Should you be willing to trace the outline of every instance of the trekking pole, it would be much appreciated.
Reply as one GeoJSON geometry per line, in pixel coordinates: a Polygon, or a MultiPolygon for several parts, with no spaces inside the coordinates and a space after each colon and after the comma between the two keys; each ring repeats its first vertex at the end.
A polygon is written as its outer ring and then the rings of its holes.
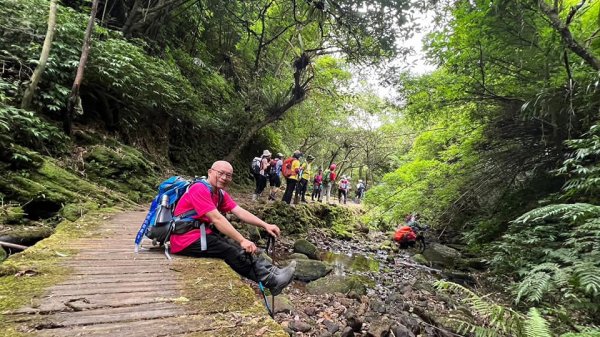
{"type": "MultiPolygon", "coordinates": [[[[259,288],[264,300],[266,308],[271,318],[274,318],[274,311],[273,307],[269,305],[266,294],[265,295],[265,290],[264,286],[260,280],[257,280],[259,288]]],[[[252,264],[254,271],[254,272],[256,276],[255,262],[253,257],[251,253],[246,253],[252,264]]],[[[273,297],[272,305],[274,305],[274,299],[273,297]]]]}
{"type": "MultiPolygon", "coordinates": [[[[272,254],[273,255],[275,243],[275,237],[271,235],[269,235],[267,239],[266,250],[266,254],[271,257],[272,260],[273,258],[272,254]]],[[[271,312],[271,317],[274,318],[274,308],[275,302],[274,304],[275,297],[272,293],[271,296],[271,309],[270,314],[271,312]]],[[[265,300],[266,302],[266,297],[265,300]]]]}

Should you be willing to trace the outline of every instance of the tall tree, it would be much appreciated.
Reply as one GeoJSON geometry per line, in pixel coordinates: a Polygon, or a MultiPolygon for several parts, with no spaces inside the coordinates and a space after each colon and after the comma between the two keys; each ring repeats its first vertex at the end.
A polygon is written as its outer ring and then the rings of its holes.
{"type": "Polygon", "coordinates": [[[46,67],[55,31],[56,25],[57,0],[51,0],[48,21],[48,27],[38,63],[31,77],[29,85],[25,91],[21,104],[21,108],[29,110],[39,82],[46,67]]]}
{"type": "Polygon", "coordinates": [[[72,86],[71,92],[69,96],[66,109],[63,118],[63,128],[65,132],[70,135],[72,131],[72,116],[74,115],[75,107],[80,105],[80,96],[79,94],[81,83],[83,79],[84,71],[90,51],[91,45],[92,34],[94,26],[99,0],[93,0],[91,11],[87,27],[85,32],[81,55],[75,79],[72,86]]]}

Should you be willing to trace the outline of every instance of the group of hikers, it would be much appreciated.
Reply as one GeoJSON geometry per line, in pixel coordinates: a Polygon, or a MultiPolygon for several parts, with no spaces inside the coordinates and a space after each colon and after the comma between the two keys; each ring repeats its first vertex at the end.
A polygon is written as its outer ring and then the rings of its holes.
{"type": "MultiPolygon", "coordinates": [[[[336,163],[332,163],[325,172],[320,166],[313,175],[314,156],[308,155],[303,161],[303,153],[297,149],[291,156],[284,159],[284,155],[280,153],[273,155],[265,149],[260,157],[256,157],[252,160],[251,169],[256,185],[252,198],[254,200],[258,199],[266,189],[268,180],[270,187],[268,200],[276,200],[278,191],[282,184],[283,177],[286,184],[282,200],[288,204],[292,204],[292,197],[295,205],[301,202],[306,202],[306,196],[310,182],[312,189],[310,201],[329,202],[332,190],[337,185],[338,202],[346,204],[352,185],[349,177],[344,175],[337,181],[336,163]]],[[[362,179],[356,185],[356,193],[355,202],[360,203],[364,195],[366,187],[362,179]]]]}
{"type": "MultiPolygon", "coordinates": [[[[244,237],[229,221],[225,214],[230,212],[243,222],[261,228],[271,237],[276,238],[281,232],[278,225],[265,222],[236,203],[228,193],[226,189],[233,179],[233,167],[228,161],[215,161],[208,171],[207,177],[186,182],[184,192],[169,200],[167,193],[177,193],[178,189],[173,187],[172,178],[176,181],[180,177],[172,177],[161,184],[159,191],[136,238],[136,251],[144,235],[154,240],[151,233],[158,225],[157,219],[162,211],[168,210],[172,216],[169,221],[161,225],[167,228],[167,236],[159,242],[166,247],[164,252],[196,257],[210,257],[223,259],[230,267],[240,275],[256,282],[270,290],[271,294],[278,295],[292,281],[296,265],[295,260],[284,267],[277,267],[261,254],[255,243],[244,237]]],[[[267,178],[271,185],[270,199],[275,200],[277,190],[281,185],[281,175],[286,179],[286,188],[282,200],[290,204],[293,192],[304,201],[308,182],[312,180],[313,186],[312,200],[322,201],[323,194],[328,201],[337,177],[335,164],[331,164],[325,173],[320,167],[315,175],[311,176],[311,166],[315,157],[308,155],[305,162],[299,162],[303,156],[300,151],[295,151],[291,157],[284,160],[280,152],[272,158],[270,152],[265,150],[257,163],[259,167],[255,172],[257,197],[265,189],[267,178]]],[[[343,175],[337,185],[339,200],[345,202],[349,189],[350,180],[343,175]]],[[[361,199],[365,188],[360,180],[357,189],[361,199]]]]}

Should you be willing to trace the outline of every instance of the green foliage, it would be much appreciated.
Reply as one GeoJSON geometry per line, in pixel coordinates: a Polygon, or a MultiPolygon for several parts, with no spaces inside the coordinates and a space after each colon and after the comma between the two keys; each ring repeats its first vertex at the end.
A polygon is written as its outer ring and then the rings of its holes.
{"type": "MultiPolygon", "coordinates": [[[[531,210],[513,221],[508,233],[495,246],[498,252],[491,263],[499,270],[517,269],[521,277],[520,282],[516,288],[516,302],[524,300],[534,303],[560,303],[579,309],[591,316],[597,315],[600,301],[600,206],[588,203],[575,202],[568,204],[551,204],[531,210]],[[528,254],[516,253],[516,249],[521,250],[526,249],[528,254]]],[[[594,200],[599,191],[598,185],[588,181],[597,179],[598,161],[599,156],[597,141],[600,128],[594,125],[584,138],[568,142],[575,150],[572,156],[565,161],[559,173],[568,173],[578,182],[574,184],[569,180],[565,185],[563,199],[580,200],[594,200]]]]}
{"type": "MultiPolygon", "coordinates": [[[[467,310],[456,310],[449,316],[449,322],[462,334],[471,333],[476,336],[499,337],[549,337],[558,335],[551,328],[549,322],[536,307],[529,308],[526,315],[492,302],[487,296],[481,296],[466,288],[455,283],[444,281],[436,281],[435,286],[438,290],[452,293],[461,303],[465,305],[467,310]]],[[[592,327],[578,327],[577,332],[570,332],[559,335],[563,337],[587,337],[600,335],[600,329],[592,327]]]]}
{"type": "Polygon", "coordinates": [[[58,154],[66,150],[67,138],[58,128],[41,118],[33,112],[20,109],[4,105],[0,105],[0,149],[0,161],[8,162],[15,161],[13,162],[32,161],[22,149],[18,149],[17,145],[24,146],[34,150],[51,154],[58,154]]]}

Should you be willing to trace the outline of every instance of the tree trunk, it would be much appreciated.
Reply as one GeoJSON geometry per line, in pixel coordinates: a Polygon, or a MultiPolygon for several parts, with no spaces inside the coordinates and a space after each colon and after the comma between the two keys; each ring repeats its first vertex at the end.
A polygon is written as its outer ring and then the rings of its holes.
{"type": "MultiPolygon", "coordinates": [[[[566,46],[574,53],[580,57],[595,70],[600,72],[600,58],[596,57],[590,50],[586,48],[575,39],[568,27],[568,21],[567,24],[562,22],[556,10],[552,8],[542,0],[538,1],[538,3],[541,10],[546,17],[550,22],[551,26],[559,33],[566,46]]],[[[571,18],[576,12],[576,9],[570,14],[571,18]]]]}
{"type": "Polygon", "coordinates": [[[32,103],[33,97],[34,96],[39,82],[45,69],[49,55],[55,31],[56,25],[57,0],[51,0],[48,21],[48,26],[40,57],[37,65],[32,75],[30,84],[25,91],[21,104],[21,109],[29,109],[32,103]]]}
{"type": "Polygon", "coordinates": [[[87,27],[85,32],[81,55],[76,75],[71,92],[68,99],[67,106],[63,120],[63,128],[66,134],[71,135],[72,129],[72,117],[74,112],[75,106],[80,104],[79,90],[83,77],[84,71],[91,46],[91,39],[97,11],[99,0],[93,0],[91,12],[87,27]]]}
{"type": "Polygon", "coordinates": [[[225,160],[230,162],[234,160],[241,152],[246,145],[247,145],[254,135],[264,127],[274,122],[279,119],[281,119],[285,112],[295,105],[301,102],[304,98],[297,99],[293,94],[289,101],[285,104],[281,106],[270,109],[270,112],[264,120],[257,124],[246,129],[247,131],[241,136],[236,144],[229,153],[224,159],[225,160]]]}

